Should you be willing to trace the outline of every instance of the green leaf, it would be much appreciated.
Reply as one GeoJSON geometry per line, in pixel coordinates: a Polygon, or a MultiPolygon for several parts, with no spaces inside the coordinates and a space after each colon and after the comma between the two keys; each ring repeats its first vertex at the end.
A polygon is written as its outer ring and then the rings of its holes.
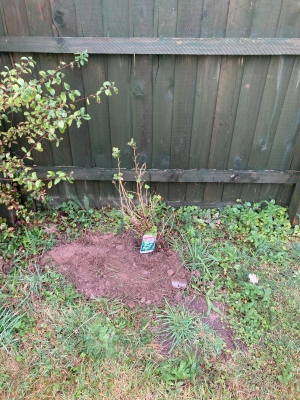
{"type": "Polygon", "coordinates": [[[39,74],[44,78],[48,77],[47,76],[47,74],[43,71],[39,71],[39,74]]]}
{"type": "Polygon", "coordinates": [[[66,90],[70,90],[70,85],[68,83],[64,82],[64,87],[66,90]]]}
{"type": "Polygon", "coordinates": [[[65,128],[65,124],[63,120],[59,120],[58,123],[59,130],[60,129],[64,129],[65,128]]]}
{"type": "Polygon", "coordinates": [[[60,96],[64,104],[66,101],[66,96],[65,92],[62,92],[60,96]]]}

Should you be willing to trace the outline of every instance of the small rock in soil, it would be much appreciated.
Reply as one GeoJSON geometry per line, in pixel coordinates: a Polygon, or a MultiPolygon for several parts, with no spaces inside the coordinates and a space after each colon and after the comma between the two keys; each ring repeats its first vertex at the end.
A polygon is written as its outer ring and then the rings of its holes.
{"type": "Polygon", "coordinates": [[[174,296],[174,300],[178,302],[181,302],[183,298],[182,294],[180,291],[174,296]]]}
{"type": "Polygon", "coordinates": [[[116,245],[116,247],[115,247],[117,251],[123,251],[125,249],[124,245],[116,245]]]}
{"type": "Polygon", "coordinates": [[[148,300],[148,302],[147,300],[145,304],[150,305],[151,305],[151,300],[148,300]]]}
{"type": "Polygon", "coordinates": [[[193,271],[192,270],[191,275],[199,278],[201,276],[200,271],[196,270],[197,271],[193,271]]]}
{"type": "Polygon", "coordinates": [[[144,296],[141,300],[141,303],[145,303],[146,302],[146,298],[144,296]]]}
{"type": "Polygon", "coordinates": [[[174,270],[170,269],[167,271],[168,276],[172,276],[174,274],[174,270]]]}
{"type": "Polygon", "coordinates": [[[128,303],[128,307],[131,309],[134,308],[135,305],[133,301],[129,301],[128,303]]]}
{"type": "Polygon", "coordinates": [[[185,289],[187,286],[187,280],[183,279],[172,278],[171,283],[172,281],[172,286],[175,288],[181,289],[185,289]]]}

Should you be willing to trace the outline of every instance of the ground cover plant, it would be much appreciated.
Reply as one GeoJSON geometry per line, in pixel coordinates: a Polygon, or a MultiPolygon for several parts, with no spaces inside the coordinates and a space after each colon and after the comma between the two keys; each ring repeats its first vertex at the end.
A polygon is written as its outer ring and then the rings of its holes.
{"type": "MultiPolygon", "coordinates": [[[[156,223],[159,231],[164,226],[167,248],[157,247],[155,257],[174,248],[181,257],[188,279],[187,287],[156,305],[140,302],[132,307],[125,298],[89,298],[81,294],[73,283],[59,272],[59,266],[43,262],[50,249],[84,242],[87,235],[117,234],[123,236],[128,223],[118,209],[105,208],[98,210],[91,208],[87,197],[81,201],[75,198],[55,209],[37,212],[31,223],[9,228],[2,219],[0,234],[1,269],[0,282],[0,399],[178,399],[296,399],[300,397],[299,331],[300,244],[299,227],[291,229],[286,209],[278,206],[272,201],[259,204],[240,203],[222,210],[203,210],[196,207],[183,207],[176,210],[160,202],[155,211],[156,223]],[[232,346],[226,344],[222,333],[231,332],[232,346]],[[188,306],[199,303],[207,305],[204,311],[188,306]],[[215,329],[210,322],[214,319],[219,321],[221,329],[215,329]]],[[[138,246],[132,250],[139,252],[138,246]]]]}

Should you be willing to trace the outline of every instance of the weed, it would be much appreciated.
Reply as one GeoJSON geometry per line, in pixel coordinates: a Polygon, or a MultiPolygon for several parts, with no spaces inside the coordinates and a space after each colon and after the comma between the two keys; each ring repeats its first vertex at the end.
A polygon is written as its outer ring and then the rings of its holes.
{"type": "Polygon", "coordinates": [[[165,308],[158,316],[158,320],[163,326],[159,333],[164,337],[163,342],[171,342],[170,353],[175,349],[182,349],[186,351],[191,348],[198,348],[201,353],[207,356],[220,354],[224,347],[224,343],[220,337],[215,334],[214,330],[201,320],[201,318],[192,313],[187,309],[181,306],[171,307],[167,301],[165,308]]]}
{"type": "Polygon", "coordinates": [[[19,327],[20,327],[25,314],[20,314],[19,310],[12,311],[8,308],[4,307],[0,307],[0,343],[1,347],[5,349],[8,353],[8,349],[17,342],[17,337],[16,339],[15,334],[19,327]]]}
{"type": "Polygon", "coordinates": [[[184,358],[178,359],[167,360],[158,367],[158,371],[164,381],[169,385],[174,386],[178,388],[183,385],[188,381],[194,382],[196,377],[200,372],[199,364],[197,361],[197,356],[195,353],[191,353],[187,352],[184,358]]]}

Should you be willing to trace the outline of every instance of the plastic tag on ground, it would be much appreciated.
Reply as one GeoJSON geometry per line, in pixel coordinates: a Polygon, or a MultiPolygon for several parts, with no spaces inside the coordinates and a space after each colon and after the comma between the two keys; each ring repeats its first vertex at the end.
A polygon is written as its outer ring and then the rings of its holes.
{"type": "Polygon", "coordinates": [[[156,237],[157,236],[149,235],[144,235],[142,241],[141,247],[140,249],[140,253],[149,253],[153,251],[155,247],[156,237]]]}

